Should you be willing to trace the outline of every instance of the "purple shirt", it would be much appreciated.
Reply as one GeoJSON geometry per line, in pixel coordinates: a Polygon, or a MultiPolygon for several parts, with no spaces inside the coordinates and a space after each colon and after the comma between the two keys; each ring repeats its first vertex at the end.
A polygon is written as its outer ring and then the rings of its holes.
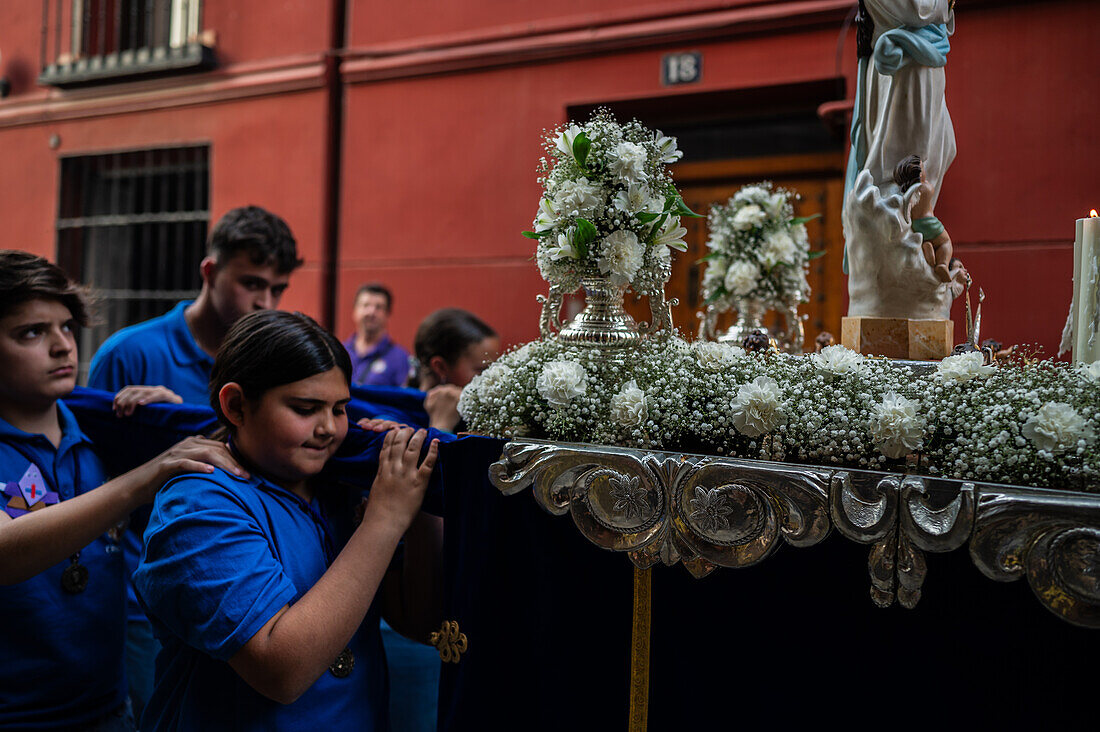
{"type": "Polygon", "coordinates": [[[405,386],[408,380],[410,371],[410,357],[408,352],[385,335],[375,347],[361,358],[355,350],[355,334],[343,343],[352,362],[352,383],[356,385],[405,386]]]}

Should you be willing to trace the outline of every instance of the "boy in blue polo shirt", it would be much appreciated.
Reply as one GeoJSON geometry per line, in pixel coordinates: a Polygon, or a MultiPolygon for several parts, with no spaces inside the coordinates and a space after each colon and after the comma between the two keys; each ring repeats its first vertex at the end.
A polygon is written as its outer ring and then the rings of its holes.
{"type": "Polygon", "coordinates": [[[199,263],[203,286],[196,301],[183,301],[165,315],[122,329],[111,336],[97,351],[90,366],[89,387],[116,392],[115,409],[121,415],[130,415],[139,404],[170,401],[208,406],[208,388],[213,359],[230,327],[243,315],[256,310],[276,308],[289,283],[291,273],[301,265],[293,235],[283,219],[257,206],[248,206],[230,210],[216,224],[210,236],[207,256],[199,263]]]}
{"type": "MultiPolygon", "coordinates": [[[[89,387],[115,392],[114,409],[119,416],[129,416],[137,406],[159,401],[208,406],[210,375],[214,356],[230,327],[244,314],[257,310],[276,308],[294,270],[301,265],[293,235],[283,219],[257,206],[248,206],[231,210],[218,221],[209,238],[208,254],[200,264],[203,285],[197,300],[181,302],[165,315],[123,329],[112,335],[97,351],[91,363],[89,387]]],[[[149,624],[128,581],[127,671],[135,712],[138,716],[153,687],[153,665],[157,647],[149,624]]],[[[132,518],[130,529],[123,538],[124,555],[131,574],[137,565],[147,514],[144,510],[132,518]]]]}
{"type": "Polygon", "coordinates": [[[41,258],[24,252],[0,250],[0,387],[0,604],[8,621],[0,635],[0,729],[36,729],[131,730],[123,673],[124,569],[117,527],[136,506],[150,501],[157,487],[174,474],[196,470],[207,473],[216,465],[243,474],[222,444],[193,437],[123,476],[106,482],[105,470],[61,398],[75,387],[77,355],[73,329],[88,320],[85,295],[60,269],[41,258]]]}

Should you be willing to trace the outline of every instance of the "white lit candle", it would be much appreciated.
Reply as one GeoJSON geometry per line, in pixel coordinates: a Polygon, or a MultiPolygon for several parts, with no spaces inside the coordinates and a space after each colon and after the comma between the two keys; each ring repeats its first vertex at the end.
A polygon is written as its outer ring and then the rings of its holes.
{"type": "Polygon", "coordinates": [[[1100,221],[1095,210],[1091,210],[1090,217],[1077,220],[1074,250],[1074,337],[1073,362],[1089,364],[1100,359],[1100,221]]]}

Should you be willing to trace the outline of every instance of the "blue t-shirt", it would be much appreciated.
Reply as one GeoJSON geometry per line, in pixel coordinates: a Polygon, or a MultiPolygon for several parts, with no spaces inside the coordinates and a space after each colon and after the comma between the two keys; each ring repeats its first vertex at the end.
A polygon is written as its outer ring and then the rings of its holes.
{"type": "Polygon", "coordinates": [[[145,535],[145,549],[133,580],[163,647],[157,658],[157,685],[143,715],[143,730],[388,730],[386,665],[374,606],[348,646],[355,658],[351,675],[339,679],[328,670],[293,704],[281,705],[254,691],[226,662],[281,608],[300,599],[325,572],[342,543],[333,533],[317,501],[309,502],[258,477],[244,481],[219,470],[212,474],[190,474],[174,478],[157,495],[145,535]]]}
{"type": "Polygon", "coordinates": [[[196,342],[185,321],[184,311],[191,301],[183,301],[164,315],[120,330],[107,339],[97,351],[90,365],[89,387],[115,392],[130,385],[165,386],[178,394],[185,403],[209,406],[209,382],[214,361],[196,342]]]}
{"type": "MultiPolygon", "coordinates": [[[[70,564],[69,558],[21,583],[0,587],[0,603],[5,621],[0,633],[0,729],[67,729],[81,727],[117,709],[127,698],[123,667],[124,626],[124,564],[119,544],[110,531],[80,550],[78,560],[89,572],[85,591],[73,595],[62,588],[61,575],[70,564]]],[[[63,501],[97,488],[105,481],[105,470],[67,407],[58,401],[57,408],[63,438],[56,449],[44,435],[23,432],[0,418],[0,481],[6,489],[20,481],[32,463],[36,466],[47,488],[63,501]]],[[[17,489],[0,494],[0,506],[7,506],[17,489]]]]}
{"type": "MultiPolygon", "coordinates": [[[[124,387],[133,385],[164,386],[178,394],[186,404],[210,406],[208,393],[213,359],[199,347],[185,321],[184,311],[191,301],[183,301],[164,315],[120,330],[107,339],[97,351],[90,365],[89,387],[116,393],[124,387]]],[[[123,538],[125,559],[130,575],[135,570],[141,550],[141,537],[147,517],[147,509],[141,508],[132,515],[129,529],[123,538]]],[[[131,585],[128,581],[128,621],[143,622],[145,617],[131,585]]]]}

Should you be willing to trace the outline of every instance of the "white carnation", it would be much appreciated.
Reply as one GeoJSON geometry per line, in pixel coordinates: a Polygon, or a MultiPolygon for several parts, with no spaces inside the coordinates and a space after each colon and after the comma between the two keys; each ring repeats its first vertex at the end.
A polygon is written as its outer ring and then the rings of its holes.
{"type": "Polygon", "coordinates": [[[893,392],[888,392],[881,403],[874,406],[870,423],[870,433],[876,447],[888,458],[901,458],[921,448],[926,421],[918,412],[919,402],[908,399],[893,392]]]}
{"type": "Polygon", "coordinates": [[[475,378],[479,379],[478,389],[480,394],[495,395],[510,387],[513,379],[513,369],[509,366],[499,363],[495,363],[475,378]]]}
{"type": "Polygon", "coordinates": [[[737,430],[748,437],[757,437],[773,430],[787,421],[781,400],[782,393],[776,381],[768,376],[759,376],[750,383],[741,385],[736,396],[731,402],[733,423],[737,430]]]}
{"type": "Polygon", "coordinates": [[[1060,452],[1068,448],[1076,446],[1080,439],[1091,445],[1095,438],[1093,427],[1069,404],[1056,402],[1048,402],[1026,421],[1021,432],[1041,450],[1052,452],[1060,452]]]}
{"type": "Polygon", "coordinates": [[[748,204],[739,209],[735,215],[732,222],[732,228],[737,231],[746,231],[755,227],[761,226],[765,221],[767,216],[764,210],[759,206],[755,204],[748,204]]]}
{"type": "Polygon", "coordinates": [[[638,387],[635,380],[631,380],[623,385],[620,391],[612,397],[610,408],[611,419],[618,424],[627,427],[632,427],[642,424],[647,416],[647,405],[645,393],[638,387]]]}
{"type": "Polygon", "coordinates": [[[832,345],[824,348],[819,353],[815,353],[810,356],[810,360],[817,369],[836,375],[845,374],[857,374],[862,373],[864,366],[864,356],[842,345],[832,345]]]}
{"type": "Polygon", "coordinates": [[[720,371],[730,367],[736,363],[737,359],[745,355],[745,351],[738,346],[708,341],[696,341],[693,346],[697,360],[706,370],[720,371]]]}
{"type": "Polygon", "coordinates": [[[593,184],[586,178],[582,177],[576,180],[563,180],[557,186],[552,200],[553,208],[560,214],[571,216],[586,216],[591,217],[598,209],[605,196],[602,188],[597,184],[593,184]]]}
{"type": "Polygon", "coordinates": [[[965,382],[980,377],[985,377],[995,372],[995,367],[984,364],[984,357],[980,352],[975,351],[946,357],[938,364],[935,378],[942,382],[965,382]]]}
{"type": "Polygon", "coordinates": [[[1100,359],[1089,364],[1080,364],[1078,367],[1078,371],[1080,375],[1089,381],[1094,382],[1100,382],[1100,359]]]}
{"type": "Polygon", "coordinates": [[[642,265],[645,248],[632,231],[619,229],[613,232],[603,239],[598,262],[599,269],[602,273],[610,276],[611,283],[617,285],[629,284],[642,265]]]}
{"type": "Polygon", "coordinates": [[[745,296],[757,287],[760,277],[760,271],[758,266],[750,262],[744,261],[736,261],[731,264],[725,274],[724,282],[725,288],[728,292],[734,295],[745,296]]]}
{"type": "Polygon", "coordinates": [[[646,149],[638,144],[624,141],[617,145],[611,158],[609,167],[614,175],[623,180],[633,182],[646,179],[645,168],[647,157],[646,149]]]}
{"type": "Polygon", "coordinates": [[[536,387],[540,395],[549,403],[554,406],[561,407],[568,406],[573,399],[586,393],[587,389],[587,375],[582,365],[575,361],[558,360],[549,362],[545,364],[536,382],[536,387]]]}
{"type": "Polygon", "coordinates": [[[769,233],[759,251],[759,257],[763,264],[770,269],[780,263],[790,265],[795,263],[797,248],[792,236],[786,230],[778,230],[769,233]]]}

